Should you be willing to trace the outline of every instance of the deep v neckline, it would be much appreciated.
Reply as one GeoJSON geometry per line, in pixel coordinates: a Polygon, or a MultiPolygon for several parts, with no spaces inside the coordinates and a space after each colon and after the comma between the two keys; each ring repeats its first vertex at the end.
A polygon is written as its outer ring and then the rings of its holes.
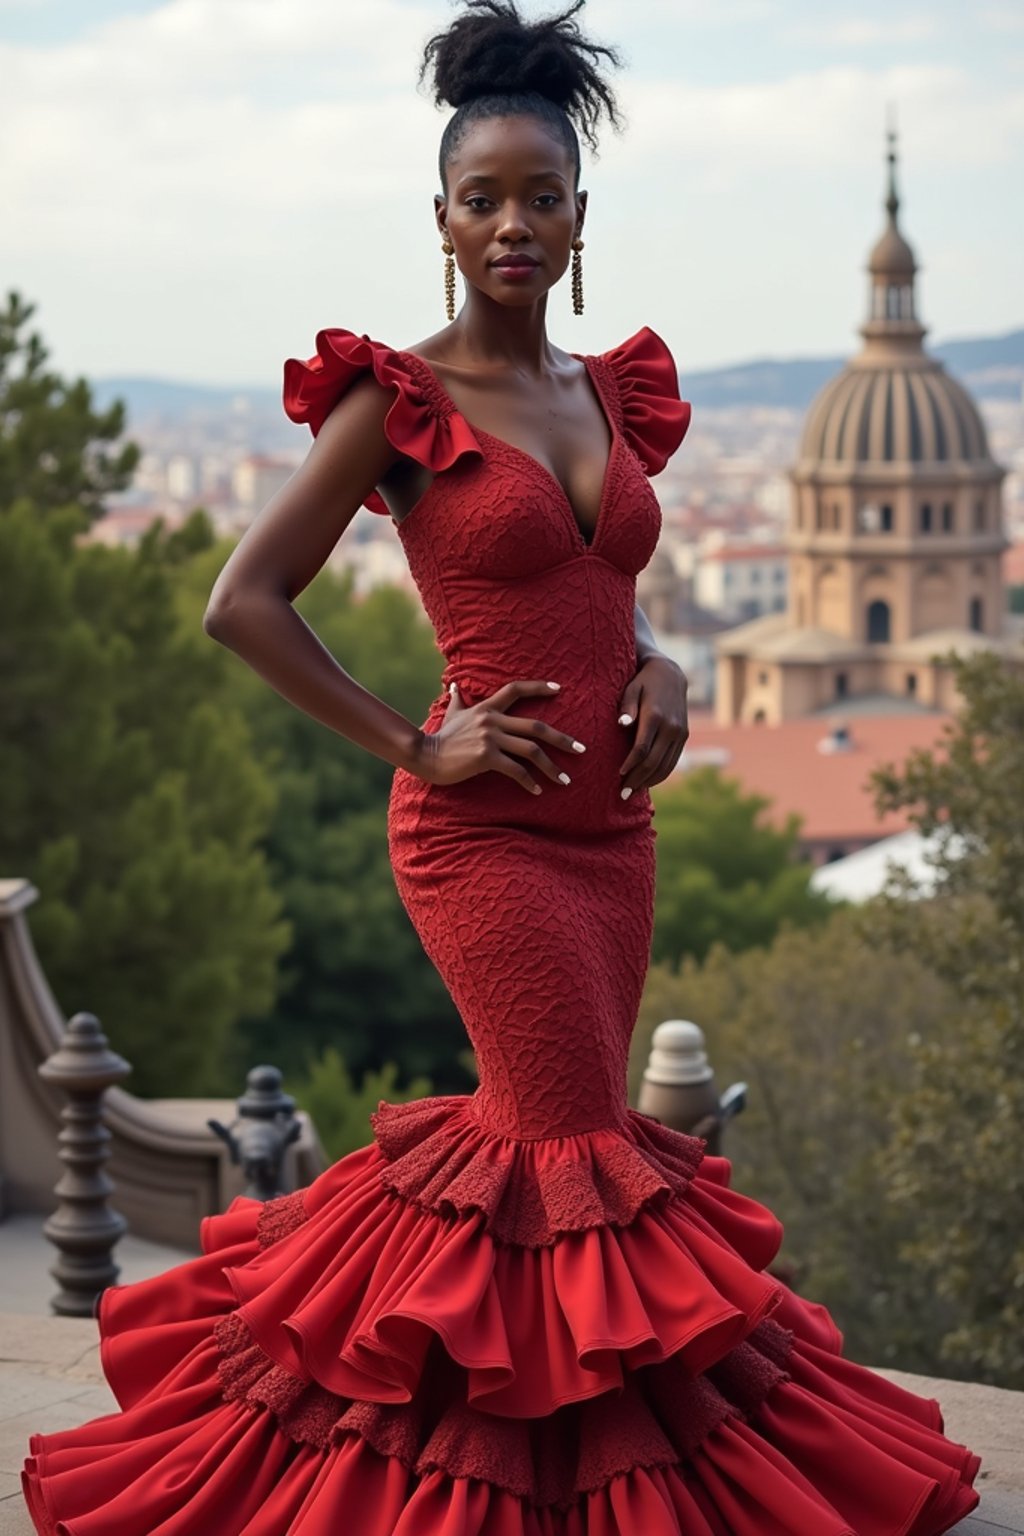
{"type": "Polygon", "coordinates": [[[610,440],[593,531],[588,541],[578,520],[567,490],[552,470],[533,455],[513,443],[473,424],[459,408],[438,374],[428,360],[418,354],[405,351],[397,354],[420,365],[426,372],[450,408],[474,435],[488,440],[530,464],[544,477],[555,490],[583,552],[590,553],[595,549],[602,532],[614,458],[619,447],[620,435],[616,421],[588,355],[573,353],[568,354],[582,363],[610,433],[610,440]]]}

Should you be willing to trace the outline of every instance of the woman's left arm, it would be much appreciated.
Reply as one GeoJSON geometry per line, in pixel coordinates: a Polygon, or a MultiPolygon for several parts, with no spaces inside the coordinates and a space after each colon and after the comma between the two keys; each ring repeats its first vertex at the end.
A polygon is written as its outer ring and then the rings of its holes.
{"type": "Polygon", "coordinates": [[[619,722],[625,726],[636,724],[634,741],[620,768],[624,799],[636,788],[652,786],[665,780],[676,766],[689,736],[687,702],[688,681],[684,672],[673,660],[658,649],[649,621],[640,606],[635,604],[635,622],[637,670],[620,699],[619,722]]]}

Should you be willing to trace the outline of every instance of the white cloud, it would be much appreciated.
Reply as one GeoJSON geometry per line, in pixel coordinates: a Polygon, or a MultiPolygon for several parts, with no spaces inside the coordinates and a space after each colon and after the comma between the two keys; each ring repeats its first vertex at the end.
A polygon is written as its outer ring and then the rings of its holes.
{"type": "Polygon", "coordinates": [[[984,6],[977,14],[978,21],[984,26],[996,32],[1016,34],[1024,34],[1024,12],[1019,7],[999,6],[984,6]]]}
{"type": "Polygon", "coordinates": [[[610,152],[640,163],[671,150],[683,159],[704,160],[709,177],[738,177],[777,166],[856,170],[883,157],[886,103],[896,102],[904,154],[911,145],[916,165],[979,167],[1008,161],[1021,153],[1024,130],[1024,94],[998,94],[960,68],[932,65],[901,65],[873,71],[861,66],[833,66],[772,81],[713,88],[654,81],[632,84],[624,96],[630,115],[630,135],[610,152]]]}
{"type": "Polygon", "coordinates": [[[920,13],[916,15],[902,17],[884,16],[877,19],[865,16],[842,17],[834,21],[825,20],[794,23],[791,28],[791,36],[825,45],[852,49],[882,45],[891,50],[903,44],[927,41],[939,37],[943,31],[934,15],[920,13]]]}
{"type": "MultiPolygon", "coordinates": [[[[5,208],[6,282],[39,302],[43,331],[80,366],[238,380],[276,377],[282,356],[309,347],[320,325],[345,324],[407,345],[442,323],[441,259],[431,217],[442,116],[414,86],[422,44],[449,16],[434,0],[168,0],[149,12],[121,16],[61,45],[0,45],[1,206],[5,208]]],[[[964,230],[954,194],[996,171],[1019,183],[1024,157],[1024,92],[997,85],[967,62],[778,68],[748,81],[729,66],[742,36],[761,19],[793,20],[772,0],[720,0],[712,22],[702,1],[635,0],[631,8],[598,0],[587,10],[595,36],[631,44],[664,31],[657,62],[617,81],[630,124],[622,140],[605,132],[601,161],[586,172],[592,198],[587,256],[588,312],[569,332],[575,346],[608,345],[648,319],[685,336],[685,353],[702,364],[751,350],[807,351],[839,345],[860,315],[860,262],[880,226],[886,103],[898,104],[902,182],[921,216],[909,230],[958,240],[949,278],[967,302],[1002,304],[1002,324],[1020,323],[1018,289],[1007,254],[1002,288],[998,255],[1021,218],[990,201],[964,230]],[[984,294],[961,273],[973,252],[988,265],[984,294]],[[712,58],[726,84],[701,83],[712,58]],[[699,14],[703,51],[688,47],[699,14]]],[[[555,294],[551,313],[563,340],[569,298],[555,294]]]]}

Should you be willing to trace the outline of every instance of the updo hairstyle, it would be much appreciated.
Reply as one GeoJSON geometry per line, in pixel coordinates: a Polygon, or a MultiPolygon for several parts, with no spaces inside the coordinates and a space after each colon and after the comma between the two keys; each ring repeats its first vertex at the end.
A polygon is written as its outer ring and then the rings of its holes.
{"type": "Polygon", "coordinates": [[[447,195],[447,169],[470,125],[483,119],[521,115],[533,115],[548,125],[569,153],[574,167],[574,187],[578,187],[581,163],[577,126],[589,148],[596,152],[598,123],[605,115],[616,131],[622,126],[614,94],[597,67],[601,60],[618,67],[622,61],[614,49],[587,40],[574,18],[586,1],[578,0],[561,13],[526,23],[513,0],[465,0],[465,8],[444,32],[436,34],[426,43],[419,75],[420,84],[430,73],[435,104],[456,108],[442,135],[439,152],[439,170],[442,187],[447,195]]]}

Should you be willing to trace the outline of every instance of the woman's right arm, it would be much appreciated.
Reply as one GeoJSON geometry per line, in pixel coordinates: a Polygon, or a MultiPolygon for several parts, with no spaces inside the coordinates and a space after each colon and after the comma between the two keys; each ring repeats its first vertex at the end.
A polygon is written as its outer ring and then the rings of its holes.
{"type": "Polygon", "coordinates": [[[505,713],[518,699],[549,692],[548,680],[513,680],[476,706],[465,706],[454,697],[439,731],[427,734],[362,686],[343,669],[293,607],[293,602],[320,570],[365,499],[399,457],[385,435],[384,422],[392,401],[391,393],[368,374],[354,383],[323,423],[303,464],[272,498],[239,540],[213,587],[203,621],[205,632],[238,654],[281,695],[316,720],[379,757],[433,783],[455,783],[491,769],[509,775],[532,794],[541,792],[530,768],[555,781],[570,782],[541,744],[568,752],[584,750],[571,736],[540,720],[505,713]]]}
{"type": "Polygon", "coordinates": [[[361,685],[343,669],[293,607],[293,602],[321,569],[361,505],[399,456],[385,436],[384,421],[392,402],[392,395],[369,374],[354,383],[322,425],[303,464],[271,499],[241,537],[213,586],[203,621],[204,632],[238,654],[282,696],[321,723],[383,759],[414,772],[420,765],[424,732],[361,685]]]}

